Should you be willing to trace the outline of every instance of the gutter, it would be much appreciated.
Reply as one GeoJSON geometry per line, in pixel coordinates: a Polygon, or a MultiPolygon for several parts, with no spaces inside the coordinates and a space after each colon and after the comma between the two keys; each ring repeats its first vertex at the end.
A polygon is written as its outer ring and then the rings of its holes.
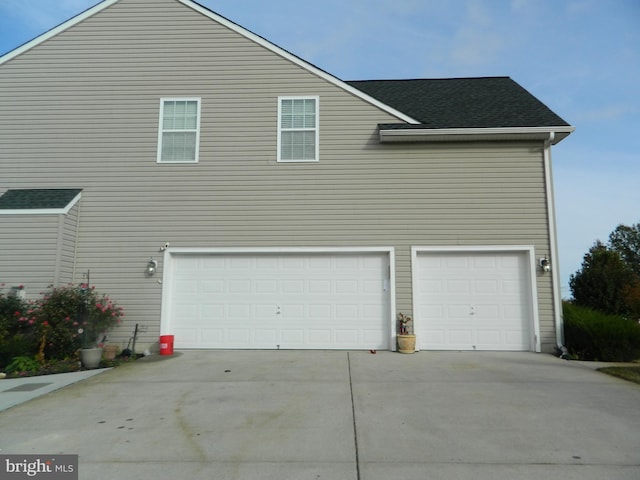
{"type": "Polygon", "coordinates": [[[560,351],[565,351],[562,309],[562,302],[560,284],[559,258],[556,225],[555,200],[551,159],[551,145],[554,144],[555,132],[551,131],[544,143],[543,156],[547,197],[548,219],[548,227],[550,239],[550,254],[552,261],[552,270],[551,268],[553,305],[556,333],[556,342],[557,346],[560,351]]]}
{"type": "Polygon", "coordinates": [[[575,130],[573,126],[521,127],[468,128],[426,128],[422,125],[400,124],[384,124],[379,126],[379,138],[381,143],[406,142],[420,142],[485,141],[508,140],[542,140],[554,145],[558,143],[575,130]]]}

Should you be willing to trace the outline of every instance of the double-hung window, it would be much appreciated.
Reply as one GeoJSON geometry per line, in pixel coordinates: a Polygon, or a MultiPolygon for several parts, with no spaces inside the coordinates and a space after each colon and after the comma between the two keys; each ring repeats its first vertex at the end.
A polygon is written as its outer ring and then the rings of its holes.
{"type": "Polygon", "coordinates": [[[311,162],[319,160],[319,141],[319,97],[279,97],[278,102],[278,162],[311,162]]]}
{"type": "Polygon", "coordinates": [[[159,133],[157,163],[193,163],[198,162],[199,148],[200,118],[200,98],[162,98],[160,104],[160,110],[159,133]]]}

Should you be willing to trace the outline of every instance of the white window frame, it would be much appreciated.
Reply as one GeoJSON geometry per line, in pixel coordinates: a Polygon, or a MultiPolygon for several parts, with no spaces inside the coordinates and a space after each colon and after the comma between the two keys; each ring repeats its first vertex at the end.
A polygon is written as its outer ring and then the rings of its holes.
{"type": "Polygon", "coordinates": [[[289,163],[310,162],[319,162],[319,146],[320,116],[320,111],[319,106],[320,100],[320,96],[278,96],[278,103],[277,128],[277,162],[289,163]],[[282,106],[283,100],[315,100],[315,128],[292,128],[286,129],[282,128],[282,106]],[[315,150],[313,159],[282,159],[282,137],[283,133],[288,131],[315,131],[315,150]]]}
{"type": "Polygon", "coordinates": [[[160,99],[160,107],[158,131],[157,163],[170,164],[185,164],[198,163],[199,159],[199,152],[201,116],[201,97],[165,97],[160,99]],[[162,156],[163,134],[166,132],[195,132],[196,136],[195,145],[195,158],[192,160],[181,161],[171,160],[162,160],[162,156]],[[164,129],[163,123],[165,102],[180,101],[184,102],[195,101],[197,105],[196,129],[181,130],[173,129],[164,129]]]}

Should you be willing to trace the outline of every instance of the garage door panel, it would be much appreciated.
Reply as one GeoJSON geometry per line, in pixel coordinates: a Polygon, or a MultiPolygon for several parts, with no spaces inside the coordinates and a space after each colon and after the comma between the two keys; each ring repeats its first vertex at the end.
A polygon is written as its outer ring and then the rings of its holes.
{"type": "Polygon", "coordinates": [[[215,344],[223,340],[224,330],[217,328],[205,328],[200,329],[200,342],[205,345],[215,344]]]}
{"type": "Polygon", "coordinates": [[[484,305],[477,303],[472,311],[472,321],[476,323],[483,322],[487,321],[499,325],[507,320],[509,324],[511,319],[504,318],[501,312],[503,309],[501,305],[497,304],[490,304],[484,305]]]}
{"type": "Polygon", "coordinates": [[[482,256],[480,257],[474,257],[470,259],[471,267],[475,270],[483,270],[483,269],[492,271],[495,270],[497,258],[493,256],[482,256]]]}
{"type": "Polygon", "coordinates": [[[471,284],[468,280],[462,279],[457,279],[453,280],[447,280],[445,284],[445,288],[443,293],[448,294],[463,295],[471,293],[472,289],[471,284]]]}
{"type": "Polygon", "coordinates": [[[473,344],[473,339],[474,337],[472,329],[452,329],[452,328],[448,330],[449,343],[457,349],[464,349],[466,350],[471,348],[473,344]]]}
{"type": "Polygon", "coordinates": [[[347,345],[357,343],[360,341],[359,336],[360,332],[355,329],[343,329],[341,330],[339,329],[335,331],[336,338],[335,336],[335,342],[339,345],[347,345]]]}
{"type": "Polygon", "coordinates": [[[499,345],[504,343],[506,343],[502,341],[502,331],[495,329],[477,329],[477,336],[476,349],[483,350],[487,346],[499,345]]]}
{"type": "Polygon", "coordinates": [[[185,342],[196,344],[195,343],[199,342],[198,333],[199,329],[193,328],[181,328],[179,327],[174,330],[176,338],[181,338],[185,342]]]}
{"type": "Polygon", "coordinates": [[[278,334],[277,330],[272,328],[269,329],[261,328],[254,329],[255,338],[254,343],[259,346],[261,345],[267,347],[271,345],[277,344],[278,340],[278,334]]]}
{"type": "Polygon", "coordinates": [[[529,350],[531,346],[531,334],[533,327],[531,289],[528,280],[527,255],[523,252],[434,252],[418,252],[416,259],[416,322],[416,330],[420,347],[426,349],[503,350],[529,350]]]}
{"type": "Polygon", "coordinates": [[[252,331],[248,328],[229,328],[227,331],[228,339],[230,344],[239,346],[252,344],[252,331]]]}
{"type": "Polygon", "coordinates": [[[341,295],[353,295],[359,293],[359,282],[356,280],[338,280],[335,282],[336,294],[341,295]]]}
{"type": "Polygon", "coordinates": [[[335,315],[336,319],[344,323],[353,321],[353,319],[360,318],[359,309],[358,305],[352,304],[337,304],[335,307],[335,315]]]}
{"type": "Polygon", "coordinates": [[[290,345],[301,346],[305,345],[305,331],[299,328],[293,329],[289,329],[283,328],[280,332],[280,338],[283,345],[290,345]]]}
{"type": "Polygon", "coordinates": [[[353,254],[228,254],[176,255],[171,286],[170,329],[175,335],[175,348],[388,348],[389,309],[388,289],[384,288],[384,276],[388,270],[388,254],[379,253],[353,254]],[[178,311],[190,305],[198,305],[199,309],[185,314],[178,311]],[[212,336],[204,334],[209,329],[218,332],[212,336]]]}
{"type": "Polygon", "coordinates": [[[328,280],[309,280],[308,283],[308,290],[311,295],[326,295],[331,293],[331,282],[328,280]]]}
{"type": "Polygon", "coordinates": [[[333,343],[332,340],[332,332],[328,329],[308,329],[308,338],[307,343],[321,346],[324,345],[329,346],[333,343]]]}
{"type": "Polygon", "coordinates": [[[474,286],[473,291],[476,295],[489,295],[494,296],[499,293],[499,282],[496,280],[482,280],[480,281],[475,281],[473,285],[474,286]]]}

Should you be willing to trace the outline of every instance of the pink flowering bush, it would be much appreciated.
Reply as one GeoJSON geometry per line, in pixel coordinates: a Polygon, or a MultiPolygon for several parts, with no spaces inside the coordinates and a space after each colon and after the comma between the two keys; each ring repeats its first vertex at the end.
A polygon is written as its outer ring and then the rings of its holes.
{"type": "Polygon", "coordinates": [[[71,355],[79,348],[89,348],[97,346],[98,342],[105,336],[106,332],[119,323],[123,315],[122,308],[116,305],[108,296],[98,293],[94,288],[84,284],[49,289],[36,304],[32,316],[25,317],[24,322],[34,322],[40,332],[43,345],[43,351],[46,357],[62,359],[71,355]]]}
{"type": "Polygon", "coordinates": [[[70,284],[63,287],[52,288],[43,294],[41,299],[27,303],[22,303],[18,306],[11,304],[4,310],[9,311],[8,330],[20,333],[24,339],[29,339],[29,344],[21,355],[35,355],[41,363],[50,360],[61,360],[72,357],[79,348],[87,348],[96,346],[109,330],[120,322],[123,315],[122,308],[107,296],[99,293],[93,288],[85,284],[77,285],[70,284]]]}

